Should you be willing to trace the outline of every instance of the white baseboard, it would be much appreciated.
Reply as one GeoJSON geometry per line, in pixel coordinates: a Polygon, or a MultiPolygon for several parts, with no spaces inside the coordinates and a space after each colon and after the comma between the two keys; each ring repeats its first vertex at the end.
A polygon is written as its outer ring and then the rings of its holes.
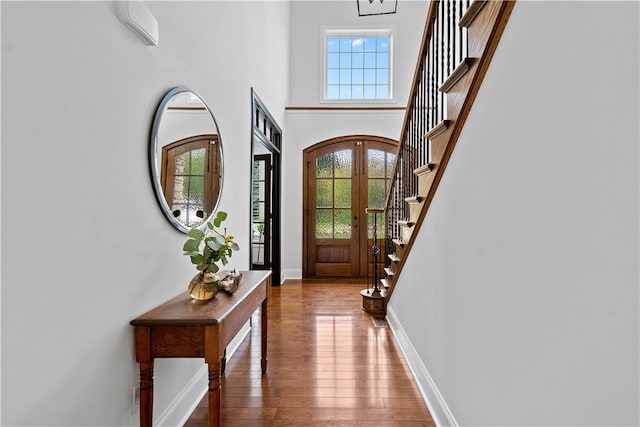
{"type": "Polygon", "coordinates": [[[450,410],[432,378],[395,314],[392,307],[387,307],[387,321],[391,330],[395,337],[408,364],[420,391],[428,407],[434,421],[437,426],[445,426],[458,427],[458,423],[450,410]]]}
{"type": "Polygon", "coordinates": [[[175,398],[158,418],[157,426],[183,426],[190,415],[195,409],[207,390],[206,385],[203,390],[203,384],[208,384],[208,370],[206,364],[198,370],[196,374],[175,398]]]}
{"type": "MultiPolygon", "coordinates": [[[[153,425],[172,427],[183,426],[189,418],[207,392],[208,384],[208,369],[205,363],[159,417],[157,422],[153,425]]],[[[250,332],[251,328],[247,322],[231,342],[227,348],[227,359],[230,359],[237,350],[241,343],[250,332]]]]}
{"type": "Polygon", "coordinates": [[[301,279],[302,277],[302,270],[300,269],[284,269],[283,271],[282,269],[281,281],[281,285],[285,280],[290,279],[301,279]]]}

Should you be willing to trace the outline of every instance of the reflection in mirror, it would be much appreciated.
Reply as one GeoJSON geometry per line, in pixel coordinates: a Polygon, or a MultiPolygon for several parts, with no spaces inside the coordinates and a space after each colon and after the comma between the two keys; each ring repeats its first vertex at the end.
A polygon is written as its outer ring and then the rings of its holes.
{"type": "Polygon", "coordinates": [[[177,229],[186,232],[193,227],[200,227],[214,214],[221,191],[223,174],[222,165],[223,160],[221,142],[216,121],[211,111],[201,97],[184,87],[178,87],[168,92],[160,103],[154,121],[151,138],[150,156],[152,179],[156,195],[163,212],[167,218],[177,229]]]}

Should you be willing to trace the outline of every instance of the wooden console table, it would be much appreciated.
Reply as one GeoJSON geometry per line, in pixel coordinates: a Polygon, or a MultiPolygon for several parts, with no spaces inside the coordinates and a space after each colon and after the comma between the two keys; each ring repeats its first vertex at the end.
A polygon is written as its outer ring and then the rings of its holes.
{"type": "Polygon", "coordinates": [[[136,359],[140,368],[140,427],[151,427],[153,411],[153,371],[155,358],[204,358],[208,366],[208,379],[209,426],[219,427],[221,423],[220,401],[221,375],[224,371],[226,347],[233,338],[256,310],[261,306],[261,362],[262,374],[266,374],[267,362],[267,299],[271,278],[271,271],[243,271],[237,291],[233,295],[220,290],[214,299],[206,301],[195,301],[185,292],[129,322],[135,329],[135,345],[136,359]]]}

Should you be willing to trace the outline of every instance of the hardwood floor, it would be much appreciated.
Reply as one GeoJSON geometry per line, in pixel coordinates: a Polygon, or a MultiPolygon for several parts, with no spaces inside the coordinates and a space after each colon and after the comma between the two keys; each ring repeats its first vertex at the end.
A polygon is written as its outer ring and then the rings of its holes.
{"type": "MultiPolygon", "coordinates": [[[[339,427],[344,426],[411,427],[435,425],[389,328],[375,326],[371,315],[362,311],[360,291],[367,287],[362,281],[288,280],[284,285],[270,289],[268,344],[268,373],[262,378],[260,368],[260,327],[259,314],[254,314],[252,331],[228,362],[222,388],[222,424],[227,427],[278,426],[339,427]]],[[[207,426],[207,402],[204,398],[184,427],[207,426]]]]}

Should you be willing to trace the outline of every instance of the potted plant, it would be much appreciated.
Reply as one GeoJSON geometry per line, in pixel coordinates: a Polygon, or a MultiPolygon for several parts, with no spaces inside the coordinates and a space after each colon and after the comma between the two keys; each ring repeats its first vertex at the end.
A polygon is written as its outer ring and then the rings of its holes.
{"type": "Polygon", "coordinates": [[[220,269],[218,263],[226,265],[233,252],[239,250],[239,246],[234,241],[234,236],[221,233],[218,229],[227,217],[227,213],[219,210],[212,222],[207,222],[204,230],[193,228],[188,232],[189,239],[183,245],[184,255],[188,256],[199,272],[191,281],[189,285],[189,293],[194,299],[205,300],[213,298],[220,288],[220,279],[216,274],[220,269]]]}

